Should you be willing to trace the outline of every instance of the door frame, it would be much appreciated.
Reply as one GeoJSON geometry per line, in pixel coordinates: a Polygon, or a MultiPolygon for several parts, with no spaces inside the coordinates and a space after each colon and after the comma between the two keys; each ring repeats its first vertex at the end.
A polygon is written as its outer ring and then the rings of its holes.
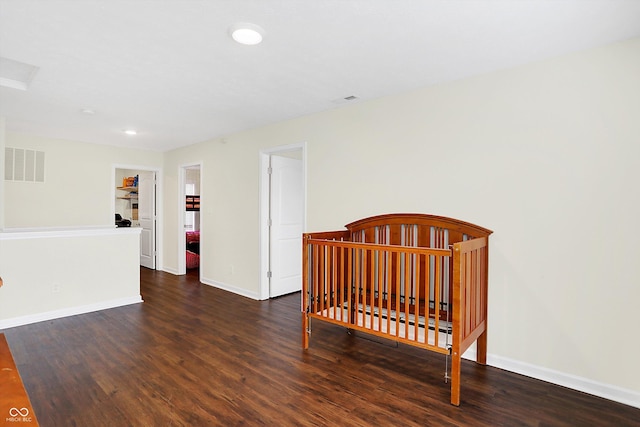
{"type": "MultiPolygon", "coordinates": [[[[186,169],[198,166],[200,175],[200,196],[203,192],[203,161],[180,164],[178,168],[178,207],[179,211],[177,224],[178,230],[178,244],[177,246],[178,254],[177,275],[186,275],[186,259],[185,255],[186,249],[186,241],[183,237],[185,232],[184,228],[185,222],[184,213],[186,210],[186,169]]],[[[202,198],[201,196],[200,207],[200,231],[202,236],[204,219],[202,198]]],[[[199,280],[202,281],[202,267],[199,270],[199,280]]],[[[200,247],[200,258],[202,261],[202,244],[200,247]]]]}
{"type": "Polygon", "coordinates": [[[269,174],[270,160],[271,156],[293,151],[301,151],[302,155],[303,193],[303,232],[306,232],[307,216],[307,157],[306,142],[302,142],[260,150],[259,154],[260,168],[259,212],[260,224],[260,234],[259,245],[260,249],[259,260],[260,264],[259,295],[259,300],[265,300],[269,299],[269,289],[270,281],[268,275],[270,265],[270,234],[269,229],[270,199],[270,183],[269,174]]]}
{"type": "Polygon", "coordinates": [[[154,172],[156,176],[156,189],[155,206],[156,228],[156,270],[163,270],[164,263],[163,262],[163,211],[163,173],[162,168],[138,165],[126,164],[112,164],[111,173],[111,213],[110,220],[112,224],[114,220],[115,210],[116,187],[115,178],[117,169],[121,169],[136,170],[154,172]]]}

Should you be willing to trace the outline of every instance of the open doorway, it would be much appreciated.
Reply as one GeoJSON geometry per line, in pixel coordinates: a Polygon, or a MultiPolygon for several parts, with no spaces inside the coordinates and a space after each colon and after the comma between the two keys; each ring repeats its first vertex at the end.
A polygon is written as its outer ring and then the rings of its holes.
{"type": "Polygon", "coordinates": [[[179,274],[186,274],[193,275],[199,278],[200,274],[201,261],[200,236],[202,226],[201,217],[201,163],[185,165],[180,167],[179,176],[180,200],[179,208],[181,212],[179,223],[179,242],[178,246],[179,258],[178,266],[179,274]]]}
{"type": "Polygon", "coordinates": [[[302,233],[306,228],[306,156],[305,143],[300,143],[261,151],[261,179],[260,202],[261,234],[261,280],[260,299],[267,299],[294,292],[300,291],[301,287],[302,260],[301,255],[301,241],[302,233]]]}
{"type": "Polygon", "coordinates": [[[147,268],[154,269],[160,268],[161,263],[159,259],[160,250],[159,223],[161,217],[158,213],[158,208],[161,204],[158,199],[162,193],[158,189],[159,181],[158,176],[160,172],[154,169],[132,166],[121,166],[115,165],[113,171],[113,178],[114,186],[112,214],[115,220],[115,225],[119,227],[137,227],[141,229],[140,238],[140,265],[147,268]]]}

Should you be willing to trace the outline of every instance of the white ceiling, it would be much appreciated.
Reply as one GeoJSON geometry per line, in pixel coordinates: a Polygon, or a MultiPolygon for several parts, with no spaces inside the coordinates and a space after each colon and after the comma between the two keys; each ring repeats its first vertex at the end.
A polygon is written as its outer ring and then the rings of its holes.
{"type": "Polygon", "coordinates": [[[0,0],[0,56],[40,67],[27,90],[0,87],[0,115],[5,117],[8,131],[103,144],[165,150],[216,138],[239,131],[348,104],[335,101],[355,94],[357,102],[578,51],[634,37],[640,37],[640,0],[81,0],[0,0]],[[264,43],[256,46],[242,46],[232,41],[227,29],[237,22],[251,22],[265,29],[264,43]],[[122,134],[126,128],[138,129],[137,137],[122,134]],[[86,107],[95,111],[92,116],[81,112],[86,107]]]}

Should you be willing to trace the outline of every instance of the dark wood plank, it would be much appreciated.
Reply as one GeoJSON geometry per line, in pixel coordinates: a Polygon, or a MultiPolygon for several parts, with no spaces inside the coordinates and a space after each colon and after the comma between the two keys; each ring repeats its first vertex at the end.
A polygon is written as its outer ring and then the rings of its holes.
{"type": "Polygon", "coordinates": [[[4,331],[40,424],[44,426],[231,426],[240,425],[353,426],[388,425],[421,426],[427,425],[530,426],[640,426],[640,410],[533,379],[467,361],[462,362],[463,395],[460,408],[449,405],[449,385],[443,382],[444,357],[427,351],[347,334],[343,328],[316,322],[312,324],[313,332],[309,350],[303,350],[300,341],[300,293],[260,302],[197,283],[197,275],[177,276],[142,268],[141,285],[145,303],[8,329],[4,331]]]}

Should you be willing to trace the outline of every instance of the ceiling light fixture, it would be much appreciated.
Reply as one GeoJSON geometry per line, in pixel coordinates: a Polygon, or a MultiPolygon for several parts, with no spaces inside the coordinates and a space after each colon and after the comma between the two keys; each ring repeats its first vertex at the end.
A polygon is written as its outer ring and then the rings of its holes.
{"type": "Polygon", "coordinates": [[[133,129],[129,129],[124,131],[125,134],[130,135],[132,136],[137,135],[137,131],[133,129]]]}
{"type": "Polygon", "coordinates": [[[248,45],[256,45],[262,42],[264,35],[264,30],[259,26],[254,24],[248,23],[239,23],[231,26],[229,32],[232,38],[237,42],[241,44],[248,45]]]}

